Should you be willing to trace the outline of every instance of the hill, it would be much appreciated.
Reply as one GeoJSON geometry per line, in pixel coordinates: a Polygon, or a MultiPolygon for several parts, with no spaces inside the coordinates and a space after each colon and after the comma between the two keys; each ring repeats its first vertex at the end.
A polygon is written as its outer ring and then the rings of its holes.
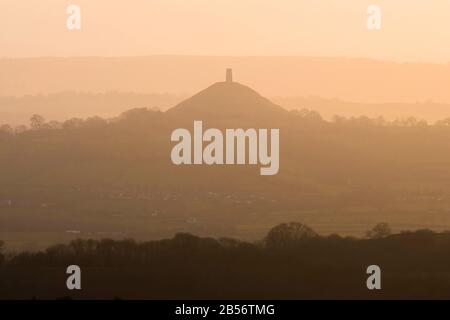
{"type": "Polygon", "coordinates": [[[185,231],[208,236],[233,236],[245,239],[256,239],[267,232],[268,228],[283,221],[300,220],[324,234],[339,232],[343,234],[359,235],[377,222],[386,221],[396,230],[428,227],[437,230],[449,228],[448,208],[450,204],[450,153],[447,148],[450,137],[450,128],[445,125],[425,126],[419,123],[401,125],[373,122],[365,118],[331,123],[311,114],[285,111],[251,89],[237,83],[217,83],[166,112],[143,108],[132,109],[108,121],[96,119],[69,120],[62,124],[62,129],[50,129],[45,126],[13,135],[4,132],[0,134],[0,236],[9,243],[32,244],[42,246],[80,236],[121,238],[132,236],[138,239],[154,239],[185,231]],[[175,166],[170,162],[171,132],[178,128],[192,128],[194,118],[203,120],[205,127],[230,128],[280,128],[280,170],[277,175],[261,177],[257,166],[175,166]]]}
{"type": "Polygon", "coordinates": [[[255,91],[248,87],[236,82],[218,82],[168,110],[167,114],[195,119],[214,118],[242,118],[285,116],[289,115],[286,110],[268,100],[260,95],[255,91]]]}

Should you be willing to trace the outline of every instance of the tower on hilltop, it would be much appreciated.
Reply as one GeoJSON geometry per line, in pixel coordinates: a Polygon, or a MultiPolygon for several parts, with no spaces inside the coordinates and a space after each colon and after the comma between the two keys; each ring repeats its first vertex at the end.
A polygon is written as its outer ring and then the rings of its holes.
{"type": "Polygon", "coordinates": [[[231,68],[227,68],[226,71],[226,82],[229,83],[233,82],[232,68],[231,70],[231,68]]]}

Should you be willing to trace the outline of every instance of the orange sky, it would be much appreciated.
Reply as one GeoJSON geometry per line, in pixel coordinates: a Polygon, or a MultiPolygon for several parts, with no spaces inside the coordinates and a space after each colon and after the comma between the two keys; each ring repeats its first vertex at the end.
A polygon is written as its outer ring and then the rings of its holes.
{"type": "Polygon", "coordinates": [[[100,56],[119,56],[160,54],[229,55],[290,55],[367,57],[400,61],[450,62],[450,0],[440,0],[276,0],[133,0],[121,1],[99,0],[0,0],[0,57],[63,56],[95,55],[100,56]],[[69,32],[66,28],[66,7],[73,2],[82,8],[82,30],[69,32]],[[383,14],[382,31],[368,31],[366,27],[366,10],[369,4],[378,4],[383,14]]]}

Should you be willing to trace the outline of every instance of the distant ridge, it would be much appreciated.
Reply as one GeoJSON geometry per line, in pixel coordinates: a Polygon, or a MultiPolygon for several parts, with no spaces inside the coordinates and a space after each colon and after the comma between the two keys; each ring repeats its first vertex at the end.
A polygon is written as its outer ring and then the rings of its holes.
{"type": "Polygon", "coordinates": [[[98,93],[111,91],[145,93],[191,94],[222,78],[224,69],[231,66],[239,71],[239,78],[241,82],[249,85],[268,97],[317,96],[326,99],[338,99],[348,101],[374,103],[413,103],[431,100],[443,103],[450,103],[450,91],[447,86],[450,81],[450,64],[412,63],[400,63],[367,59],[303,57],[226,57],[213,56],[146,56],[142,57],[114,57],[108,58],[92,57],[0,59],[0,96],[16,96],[46,94],[64,91],[72,91],[98,93]]]}

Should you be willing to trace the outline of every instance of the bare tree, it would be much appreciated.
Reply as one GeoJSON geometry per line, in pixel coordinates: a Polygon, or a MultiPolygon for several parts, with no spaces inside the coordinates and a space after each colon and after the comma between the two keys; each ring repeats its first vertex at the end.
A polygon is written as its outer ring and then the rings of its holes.
{"type": "Polygon", "coordinates": [[[367,238],[373,239],[377,239],[389,236],[390,234],[391,236],[391,230],[388,224],[386,223],[380,223],[378,224],[366,233],[367,238]]]}
{"type": "Polygon", "coordinates": [[[5,124],[1,126],[0,127],[0,132],[1,132],[8,135],[12,135],[14,133],[14,129],[9,124],[5,124]]]}
{"type": "Polygon", "coordinates": [[[35,114],[30,118],[30,125],[33,130],[37,130],[42,128],[43,127],[45,123],[45,119],[41,115],[35,114]]]}

